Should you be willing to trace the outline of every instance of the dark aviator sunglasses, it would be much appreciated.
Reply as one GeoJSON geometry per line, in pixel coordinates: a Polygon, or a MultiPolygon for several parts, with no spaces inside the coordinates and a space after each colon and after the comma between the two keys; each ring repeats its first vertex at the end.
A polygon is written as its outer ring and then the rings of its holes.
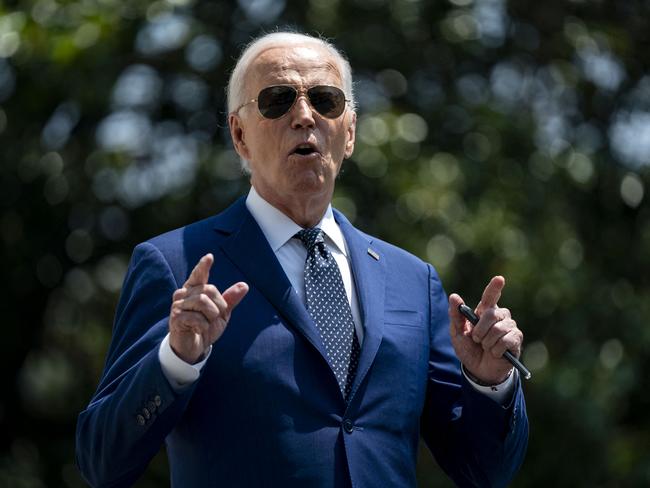
{"type": "Polygon", "coordinates": [[[324,117],[331,119],[337,118],[343,113],[346,103],[351,100],[346,99],[343,91],[337,87],[325,85],[316,85],[307,89],[303,88],[299,89],[291,85],[275,85],[264,88],[260,91],[257,98],[252,99],[239,106],[233,113],[237,113],[240,109],[249,104],[257,102],[257,106],[261,115],[268,119],[278,119],[290,111],[301,93],[305,93],[310,104],[318,113],[324,117]]]}

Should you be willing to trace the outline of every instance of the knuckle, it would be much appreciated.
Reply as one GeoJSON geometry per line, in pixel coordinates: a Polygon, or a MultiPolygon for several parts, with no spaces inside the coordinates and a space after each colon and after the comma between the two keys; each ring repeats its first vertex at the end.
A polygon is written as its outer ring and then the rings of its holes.
{"type": "Polygon", "coordinates": [[[488,322],[474,328],[473,332],[473,336],[478,338],[481,339],[490,331],[493,325],[493,324],[488,322]]]}
{"type": "Polygon", "coordinates": [[[227,309],[227,303],[223,297],[219,296],[215,299],[215,304],[220,311],[223,311],[227,309]]]}
{"type": "Polygon", "coordinates": [[[512,332],[513,328],[511,322],[507,320],[505,320],[501,322],[500,321],[498,326],[499,328],[498,330],[503,334],[507,334],[512,332]]]}
{"type": "Polygon", "coordinates": [[[496,309],[492,308],[488,308],[490,309],[485,310],[483,314],[483,316],[486,320],[490,322],[494,322],[497,318],[497,314],[496,309]]]}

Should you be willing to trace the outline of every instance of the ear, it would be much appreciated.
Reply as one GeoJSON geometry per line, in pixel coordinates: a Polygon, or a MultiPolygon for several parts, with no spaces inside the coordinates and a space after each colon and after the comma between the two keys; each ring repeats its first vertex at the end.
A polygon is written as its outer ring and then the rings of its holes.
{"type": "Polygon", "coordinates": [[[229,129],[235,150],[241,158],[248,160],[250,156],[248,146],[246,145],[244,125],[242,120],[239,115],[231,113],[228,118],[229,129]]]}
{"type": "Polygon", "coordinates": [[[344,155],[345,159],[350,158],[353,152],[354,148],[356,132],[356,112],[351,112],[350,117],[349,125],[346,131],[346,141],[344,155]]]}

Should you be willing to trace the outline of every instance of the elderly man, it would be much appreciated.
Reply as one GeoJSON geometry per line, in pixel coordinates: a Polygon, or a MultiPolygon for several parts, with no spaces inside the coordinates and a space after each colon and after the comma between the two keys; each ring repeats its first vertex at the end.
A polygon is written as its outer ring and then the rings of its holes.
{"type": "Polygon", "coordinates": [[[421,434],[441,467],[459,486],[507,486],[522,462],[527,442],[527,420],[519,378],[502,356],[507,349],[518,356],[523,337],[507,310],[497,304],[505,279],[496,276],[488,284],[476,311],[481,321],[473,328],[456,309],[463,299],[454,293],[448,300],[433,267],[406,252],[359,231],[329,205],[342,161],[353,154],[356,120],[349,63],[330,44],[302,34],[274,33],[254,41],[239,58],[229,85],[229,124],[234,146],[250,172],[251,192],[219,215],[151,239],[135,248],[122,292],[104,374],[90,405],[80,414],[77,433],[77,461],[85,477],[93,486],[130,486],[166,442],[173,486],[182,487],[331,487],[414,486],[418,442],[421,434]]]}

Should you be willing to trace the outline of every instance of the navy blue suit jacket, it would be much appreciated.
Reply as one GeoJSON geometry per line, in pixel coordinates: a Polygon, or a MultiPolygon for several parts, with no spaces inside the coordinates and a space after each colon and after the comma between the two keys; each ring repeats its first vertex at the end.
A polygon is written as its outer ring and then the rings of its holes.
{"type": "Polygon", "coordinates": [[[415,486],[418,441],[421,433],[439,464],[459,486],[506,486],[521,464],[527,444],[528,426],[520,384],[510,404],[504,407],[474,390],[463,377],[449,339],[447,297],[433,268],[407,252],[359,232],[339,212],[334,213],[347,242],[365,331],[358,371],[347,403],[341,394],[314,323],[298,297],[242,198],[221,214],[164,234],[135,247],[116,314],[113,337],[100,385],[87,408],[80,414],[77,429],[77,462],[90,485],[105,487],[130,486],[142,473],[153,456],[166,443],[173,487],[330,487],[415,486]],[[196,262],[208,251],[216,256],[209,280],[223,291],[238,280],[248,282],[250,291],[234,312],[222,337],[217,341],[199,379],[180,393],[173,390],[163,374],[158,358],[159,345],[167,332],[172,293],[182,286],[196,262]]]}

